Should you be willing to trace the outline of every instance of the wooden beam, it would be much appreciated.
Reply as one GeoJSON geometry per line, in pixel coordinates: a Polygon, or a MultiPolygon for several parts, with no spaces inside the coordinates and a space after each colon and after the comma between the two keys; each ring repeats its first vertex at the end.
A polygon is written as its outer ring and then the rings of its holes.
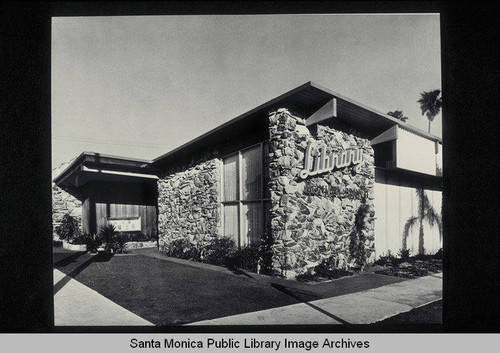
{"type": "Polygon", "coordinates": [[[331,118],[337,117],[337,102],[336,98],[332,98],[332,99],[314,113],[308,118],[306,120],[306,126],[310,126],[321,122],[331,118]]]}

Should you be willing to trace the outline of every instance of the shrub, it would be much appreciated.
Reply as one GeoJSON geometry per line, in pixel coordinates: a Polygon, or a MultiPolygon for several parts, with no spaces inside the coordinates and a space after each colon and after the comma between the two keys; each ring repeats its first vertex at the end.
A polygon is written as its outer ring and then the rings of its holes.
{"type": "Polygon", "coordinates": [[[275,241],[273,237],[268,234],[264,234],[262,238],[261,237],[261,242],[258,249],[259,257],[258,266],[260,266],[259,273],[267,275],[275,275],[276,271],[273,266],[274,248],[275,241]]]}
{"type": "Polygon", "coordinates": [[[226,267],[233,268],[238,268],[246,270],[257,273],[260,256],[258,248],[248,247],[235,251],[225,259],[224,263],[226,267]]]}
{"type": "Polygon", "coordinates": [[[373,263],[376,265],[381,265],[392,264],[396,262],[396,257],[393,255],[392,254],[390,250],[388,250],[387,255],[383,255],[383,254],[379,257],[380,258],[373,263]]]}
{"type": "Polygon", "coordinates": [[[104,250],[107,252],[118,253],[122,253],[126,242],[126,241],[123,235],[127,233],[121,233],[117,232],[115,226],[112,224],[108,224],[101,227],[100,236],[104,245],[104,250]]]}
{"type": "Polygon", "coordinates": [[[114,253],[123,253],[126,241],[118,234],[112,240],[112,242],[110,246],[109,245],[110,250],[114,253]]]}
{"type": "Polygon", "coordinates": [[[314,282],[318,281],[318,276],[308,271],[308,272],[303,273],[296,276],[296,280],[300,282],[314,282]]]}
{"type": "Polygon", "coordinates": [[[337,267],[338,263],[337,255],[333,255],[328,258],[323,260],[321,263],[314,267],[314,271],[317,276],[332,279],[338,278],[346,276],[351,276],[353,273],[347,270],[343,269],[337,267]]]}
{"type": "Polygon", "coordinates": [[[153,241],[157,240],[157,237],[153,234],[155,233],[150,233],[146,234],[141,232],[121,232],[120,231],[119,236],[124,242],[131,242],[149,241],[153,241]]]}
{"type": "Polygon", "coordinates": [[[408,261],[410,258],[410,253],[411,253],[409,249],[403,250],[404,249],[400,249],[398,253],[398,257],[403,261],[408,261]]]}
{"type": "Polygon", "coordinates": [[[97,252],[97,249],[102,245],[103,241],[102,237],[98,234],[94,234],[90,235],[91,234],[86,234],[85,237],[85,242],[87,250],[88,251],[93,252],[97,252]]]}
{"type": "Polygon", "coordinates": [[[423,261],[429,260],[433,258],[433,255],[419,254],[418,254],[414,256],[413,259],[423,261]]]}
{"type": "Polygon", "coordinates": [[[101,227],[100,231],[100,235],[102,238],[105,250],[106,251],[111,251],[113,247],[113,244],[118,234],[113,224],[108,224],[106,225],[101,227]]]}
{"type": "Polygon", "coordinates": [[[227,257],[236,251],[236,246],[234,241],[231,237],[223,236],[212,239],[210,243],[205,246],[202,250],[201,255],[201,261],[205,263],[222,266],[225,262],[227,257]]]}
{"type": "Polygon", "coordinates": [[[66,239],[70,239],[81,234],[80,233],[78,222],[74,217],[67,213],[66,213],[61,221],[61,224],[55,228],[56,233],[61,240],[66,239]]]}
{"type": "Polygon", "coordinates": [[[86,234],[80,234],[78,235],[73,237],[68,240],[68,241],[70,244],[79,245],[86,244],[86,234]]]}
{"type": "Polygon", "coordinates": [[[443,250],[441,247],[436,253],[435,255],[434,253],[434,259],[443,259],[443,250]]]}
{"type": "Polygon", "coordinates": [[[165,247],[165,251],[168,256],[189,260],[196,261],[200,261],[200,250],[193,245],[189,240],[184,238],[180,238],[175,240],[171,242],[165,247]]]}
{"type": "Polygon", "coordinates": [[[370,213],[370,207],[366,204],[362,204],[358,209],[355,216],[354,226],[350,236],[349,252],[352,260],[354,260],[354,266],[360,269],[363,269],[367,263],[372,251],[366,246],[366,241],[369,240],[366,234],[368,231],[368,226],[367,219],[370,213]]]}

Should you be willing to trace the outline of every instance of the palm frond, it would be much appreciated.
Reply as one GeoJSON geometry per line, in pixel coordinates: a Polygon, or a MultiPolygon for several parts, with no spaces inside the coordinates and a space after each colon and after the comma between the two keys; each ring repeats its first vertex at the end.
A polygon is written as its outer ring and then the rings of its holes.
{"type": "Polygon", "coordinates": [[[424,215],[424,218],[429,224],[431,226],[437,225],[439,230],[440,240],[442,240],[442,222],[440,214],[431,206],[429,205],[426,209],[426,211],[424,215]]]}
{"type": "Polygon", "coordinates": [[[422,115],[426,115],[429,120],[429,122],[433,122],[434,117],[438,115],[442,106],[442,99],[440,96],[441,91],[438,89],[435,90],[421,93],[421,98],[416,102],[420,104],[420,110],[421,108],[422,115]]]}
{"type": "Polygon", "coordinates": [[[410,217],[406,222],[404,226],[403,235],[403,250],[407,250],[407,239],[409,235],[410,232],[415,224],[417,224],[419,219],[418,216],[412,216],[414,217],[410,217]]]}

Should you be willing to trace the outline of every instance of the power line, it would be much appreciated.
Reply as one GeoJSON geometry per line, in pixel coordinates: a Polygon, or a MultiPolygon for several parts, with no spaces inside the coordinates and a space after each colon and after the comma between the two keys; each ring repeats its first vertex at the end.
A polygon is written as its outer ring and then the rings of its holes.
{"type": "Polygon", "coordinates": [[[108,145],[115,145],[135,147],[157,148],[159,149],[172,148],[172,145],[163,144],[145,143],[136,142],[114,141],[105,140],[90,138],[81,138],[77,137],[61,136],[55,135],[51,138],[55,140],[60,140],[73,142],[84,143],[92,143],[108,145]]]}

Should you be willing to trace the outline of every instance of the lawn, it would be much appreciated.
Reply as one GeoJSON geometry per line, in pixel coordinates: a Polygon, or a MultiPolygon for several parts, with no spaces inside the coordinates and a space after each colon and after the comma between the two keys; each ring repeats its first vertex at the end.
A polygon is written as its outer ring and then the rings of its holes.
{"type": "Polygon", "coordinates": [[[57,252],[54,256],[54,267],[131,311],[156,325],[176,325],[219,317],[266,309],[279,306],[294,304],[301,301],[320,299],[319,295],[310,292],[292,289],[283,291],[275,288],[269,284],[253,280],[243,275],[207,270],[140,255],[93,256],[83,253],[72,254],[57,252]]]}
{"type": "MultiPolygon", "coordinates": [[[[72,252],[59,248],[54,248],[54,267],[125,308],[158,326],[181,325],[187,323],[267,309],[351,293],[378,287],[407,280],[401,277],[382,275],[369,270],[356,275],[320,283],[308,284],[260,275],[203,264],[197,264],[183,260],[169,258],[153,249],[147,249],[129,254],[107,254],[92,255],[82,252],[72,252]]],[[[67,281],[62,281],[53,287],[56,293],[67,281]]]]}

